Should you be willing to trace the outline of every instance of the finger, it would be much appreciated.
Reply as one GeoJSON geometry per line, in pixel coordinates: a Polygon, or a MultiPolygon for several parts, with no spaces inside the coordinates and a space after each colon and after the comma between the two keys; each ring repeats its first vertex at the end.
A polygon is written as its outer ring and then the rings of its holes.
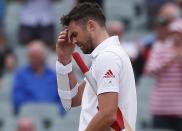
{"type": "Polygon", "coordinates": [[[63,43],[67,41],[64,39],[58,39],[58,43],[63,43]]]}
{"type": "Polygon", "coordinates": [[[63,32],[62,31],[59,35],[59,36],[62,35],[67,35],[67,33],[63,32]]]}
{"type": "Polygon", "coordinates": [[[66,35],[59,35],[58,38],[59,39],[63,38],[66,39],[66,35]]]}
{"type": "Polygon", "coordinates": [[[67,34],[68,33],[68,29],[66,29],[61,32],[59,33],[62,34],[67,34]]]}

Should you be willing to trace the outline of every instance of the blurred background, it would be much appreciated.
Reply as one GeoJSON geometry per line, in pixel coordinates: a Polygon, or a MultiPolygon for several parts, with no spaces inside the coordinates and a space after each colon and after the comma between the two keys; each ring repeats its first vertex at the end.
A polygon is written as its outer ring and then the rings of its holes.
{"type": "MultiPolygon", "coordinates": [[[[92,2],[97,2],[103,9],[107,19],[107,28],[110,35],[118,35],[122,45],[130,57],[134,70],[137,88],[138,106],[138,115],[136,127],[138,131],[182,131],[182,22],[181,18],[182,8],[182,0],[0,0],[0,131],[77,131],[79,121],[80,107],[71,109],[69,112],[65,112],[63,108],[57,92],[57,87],[55,71],[55,63],[56,59],[55,44],[58,34],[63,28],[60,24],[60,18],[71,10],[76,4],[87,1],[92,2]]],[[[74,63],[74,70],[80,82],[83,77],[76,64],[74,63]]],[[[82,55],[88,65],[91,64],[89,55],[82,55]]],[[[78,51],[82,54],[80,50],[77,48],[78,51]]]]}

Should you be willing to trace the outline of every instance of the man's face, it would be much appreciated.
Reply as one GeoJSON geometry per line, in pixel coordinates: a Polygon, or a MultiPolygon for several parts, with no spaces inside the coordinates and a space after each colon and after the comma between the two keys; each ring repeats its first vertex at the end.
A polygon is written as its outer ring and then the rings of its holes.
{"type": "Polygon", "coordinates": [[[29,45],[28,49],[28,53],[27,51],[28,55],[28,58],[29,62],[34,69],[35,67],[35,69],[40,67],[44,65],[45,58],[44,49],[43,45],[40,43],[42,41],[34,41],[29,45]]]}
{"type": "Polygon", "coordinates": [[[91,38],[91,34],[87,29],[85,25],[81,25],[76,23],[77,22],[71,21],[68,27],[68,36],[70,40],[72,43],[77,45],[77,46],[84,52],[82,53],[89,54],[94,50],[92,36],[91,38]]]}

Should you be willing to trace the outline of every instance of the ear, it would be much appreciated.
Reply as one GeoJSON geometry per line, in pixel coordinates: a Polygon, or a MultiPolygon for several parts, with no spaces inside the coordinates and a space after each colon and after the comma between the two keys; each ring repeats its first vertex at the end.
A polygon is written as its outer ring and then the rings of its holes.
{"type": "Polygon", "coordinates": [[[94,31],[96,27],[96,22],[93,20],[88,20],[87,25],[87,30],[90,32],[94,31]]]}

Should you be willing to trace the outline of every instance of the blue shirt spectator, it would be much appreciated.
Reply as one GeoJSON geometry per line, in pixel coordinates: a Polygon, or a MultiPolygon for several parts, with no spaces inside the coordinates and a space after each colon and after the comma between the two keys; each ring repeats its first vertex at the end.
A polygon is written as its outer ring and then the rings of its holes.
{"type": "MultiPolygon", "coordinates": [[[[45,66],[43,73],[41,75],[37,75],[34,71],[29,65],[18,70],[15,76],[14,84],[13,89],[13,97],[14,109],[15,113],[17,113],[22,105],[28,102],[53,102],[60,103],[60,101],[57,90],[57,85],[56,76],[55,72],[51,69],[45,66]]],[[[59,105],[63,114],[64,111],[62,105],[59,105]]]]}
{"type": "Polygon", "coordinates": [[[57,90],[57,86],[56,73],[50,68],[45,64],[44,59],[43,51],[46,49],[42,48],[43,46],[40,41],[34,41],[28,48],[28,54],[29,64],[26,66],[21,68],[16,72],[13,87],[13,98],[14,110],[15,114],[18,113],[22,105],[31,102],[40,103],[44,102],[49,103],[56,103],[60,106],[59,107],[62,114],[64,113],[64,109],[60,101],[57,90]]]}

